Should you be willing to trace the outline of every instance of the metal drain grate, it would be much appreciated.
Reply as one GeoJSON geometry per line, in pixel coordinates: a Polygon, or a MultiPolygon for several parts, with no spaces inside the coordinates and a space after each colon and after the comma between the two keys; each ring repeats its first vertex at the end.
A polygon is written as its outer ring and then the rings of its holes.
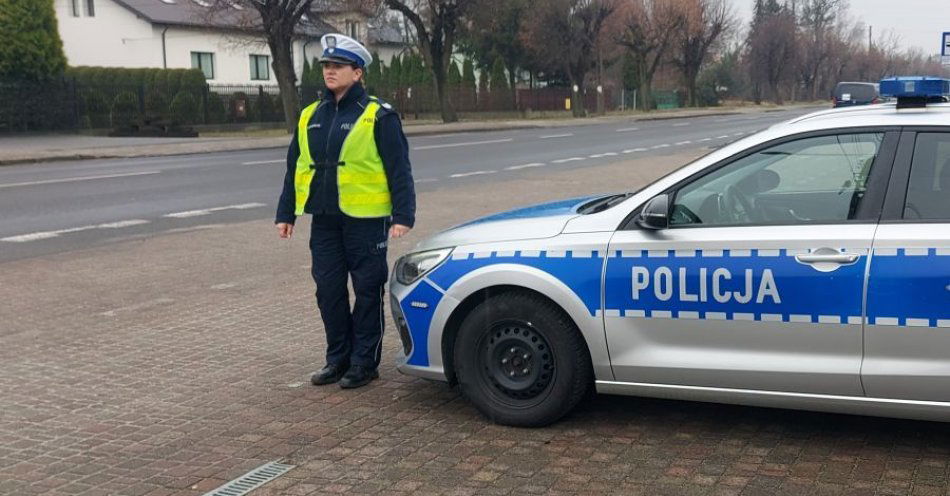
{"type": "Polygon", "coordinates": [[[247,494],[259,487],[282,475],[295,467],[295,465],[282,464],[275,461],[263,465],[221,486],[214,490],[204,494],[203,496],[242,496],[247,494]]]}

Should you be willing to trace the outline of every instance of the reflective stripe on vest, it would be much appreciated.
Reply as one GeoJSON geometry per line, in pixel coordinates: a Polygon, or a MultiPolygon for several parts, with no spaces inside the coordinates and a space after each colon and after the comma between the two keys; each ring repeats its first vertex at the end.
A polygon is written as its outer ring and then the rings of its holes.
{"type": "MultiPolygon", "coordinates": [[[[345,165],[337,167],[337,180],[340,211],[352,217],[365,218],[386,217],[392,214],[391,198],[384,167],[376,146],[374,132],[377,111],[380,107],[375,97],[370,97],[369,103],[344,140],[339,159],[345,165]]],[[[313,163],[309,150],[307,127],[320,102],[318,101],[303,109],[298,126],[298,142],[300,150],[295,172],[296,215],[302,215],[307,201],[314,176],[313,163]]]]}

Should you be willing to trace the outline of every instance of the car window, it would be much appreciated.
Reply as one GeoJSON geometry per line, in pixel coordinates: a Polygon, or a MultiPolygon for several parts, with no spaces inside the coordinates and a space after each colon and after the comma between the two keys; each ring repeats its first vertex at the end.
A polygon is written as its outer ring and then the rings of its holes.
{"type": "Polygon", "coordinates": [[[950,220],[950,133],[918,133],[916,141],[903,216],[904,219],[939,220],[950,220]]]}
{"type": "Polygon", "coordinates": [[[835,94],[836,98],[844,100],[866,101],[870,101],[877,97],[878,92],[873,84],[838,83],[840,84],[835,88],[835,94]]]}
{"type": "Polygon", "coordinates": [[[678,190],[674,197],[671,219],[672,226],[707,226],[831,222],[853,220],[865,193],[867,179],[884,137],[884,133],[860,133],[803,138],[767,148],[737,160],[689,183],[678,190]]]}

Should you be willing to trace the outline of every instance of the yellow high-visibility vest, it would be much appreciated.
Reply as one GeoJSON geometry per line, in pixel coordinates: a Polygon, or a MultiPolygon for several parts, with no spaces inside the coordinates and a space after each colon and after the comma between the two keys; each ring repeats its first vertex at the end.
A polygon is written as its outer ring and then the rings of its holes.
{"type": "MultiPolygon", "coordinates": [[[[383,163],[376,146],[374,132],[377,112],[380,106],[375,97],[370,97],[368,105],[350,130],[343,143],[339,158],[343,165],[336,167],[340,209],[343,213],[352,217],[363,218],[387,217],[391,215],[392,206],[390,193],[383,163]]],[[[298,142],[300,151],[295,170],[295,215],[303,215],[305,206],[310,194],[314,174],[313,161],[309,150],[308,125],[320,102],[319,100],[302,110],[298,126],[298,142]]]]}

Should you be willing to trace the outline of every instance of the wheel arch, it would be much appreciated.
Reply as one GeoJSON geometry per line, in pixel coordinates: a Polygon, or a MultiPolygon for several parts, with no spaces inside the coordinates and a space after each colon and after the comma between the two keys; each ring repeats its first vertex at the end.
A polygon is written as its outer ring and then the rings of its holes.
{"type": "Polygon", "coordinates": [[[543,292],[537,289],[522,285],[508,284],[497,284],[478,289],[465,297],[460,302],[453,310],[447,320],[442,333],[441,352],[444,373],[450,384],[456,384],[457,380],[454,359],[454,349],[461,326],[466,317],[480,304],[492,297],[503,294],[517,292],[530,293],[549,302],[571,322],[580,333],[589,357],[593,366],[594,376],[599,376],[600,369],[605,368],[609,371],[609,362],[598,362],[598,356],[606,357],[606,346],[602,339],[603,331],[601,326],[600,333],[601,341],[593,342],[585,328],[590,328],[590,322],[579,322],[577,318],[560,303],[543,292]],[[594,353],[602,349],[603,353],[594,353]]]}

